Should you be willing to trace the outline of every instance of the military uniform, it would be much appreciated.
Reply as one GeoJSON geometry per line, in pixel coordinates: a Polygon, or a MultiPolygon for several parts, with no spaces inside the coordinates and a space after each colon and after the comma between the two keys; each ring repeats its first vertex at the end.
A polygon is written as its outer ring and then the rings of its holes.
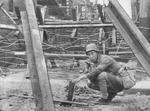
{"type": "MultiPolygon", "coordinates": [[[[119,92],[123,90],[126,90],[132,88],[135,84],[135,80],[133,75],[131,71],[129,71],[125,65],[121,64],[114,59],[110,56],[106,55],[101,55],[98,48],[97,48],[96,44],[92,43],[86,46],[86,53],[90,59],[86,61],[88,69],[91,64],[93,65],[91,66],[95,67],[91,69],[93,70],[86,74],[88,75],[83,75],[74,80],[74,82],[78,82],[83,79],[88,78],[91,82],[92,83],[88,84],[89,87],[97,90],[101,90],[102,94],[102,97],[99,102],[106,102],[110,101],[116,96],[117,92],[119,92]]],[[[88,72],[87,69],[86,71],[88,72]]]]}
{"type": "MultiPolygon", "coordinates": [[[[120,64],[115,60],[111,57],[107,55],[100,55],[99,53],[97,60],[94,64],[95,67],[93,71],[87,74],[87,78],[91,81],[91,83],[87,85],[92,89],[101,90],[102,94],[102,98],[111,100],[117,93],[123,90],[132,88],[135,84],[135,80],[131,71],[128,70],[125,65],[120,64]]],[[[89,61],[88,63],[90,63],[89,61]]]]}

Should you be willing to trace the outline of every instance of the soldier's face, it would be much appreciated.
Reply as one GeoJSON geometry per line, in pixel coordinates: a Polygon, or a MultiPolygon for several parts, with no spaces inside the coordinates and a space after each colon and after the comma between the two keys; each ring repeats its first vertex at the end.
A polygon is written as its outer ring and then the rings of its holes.
{"type": "Polygon", "coordinates": [[[97,60],[98,55],[97,52],[93,51],[91,51],[87,53],[88,56],[91,62],[96,62],[97,60]]]}

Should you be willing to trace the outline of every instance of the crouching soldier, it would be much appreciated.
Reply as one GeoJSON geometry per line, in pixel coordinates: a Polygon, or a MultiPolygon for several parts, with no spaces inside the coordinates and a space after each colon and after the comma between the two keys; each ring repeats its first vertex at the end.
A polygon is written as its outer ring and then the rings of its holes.
{"type": "Polygon", "coordinates": [[[73,82],[77,83],[78,82],[83,79],[89,79],[90,81],[89,85],[88,83],[89,88],[96,89],[94,90],[99,90],[102,92],[102,96],[99,100],[100,104],[105,104],[109,102],[115,97],[118,92],[132,88],[135,84],[135,80],[133,75],[126,67],[126,66],[121,64],[111,57],[107,55],[101,55],[96,45],[96,44],[91,43],[86,46],[86,54],[88,55],[89,59],[89,61],[95,65],[95,66],[94,70],[73,80],[73,82]]]}

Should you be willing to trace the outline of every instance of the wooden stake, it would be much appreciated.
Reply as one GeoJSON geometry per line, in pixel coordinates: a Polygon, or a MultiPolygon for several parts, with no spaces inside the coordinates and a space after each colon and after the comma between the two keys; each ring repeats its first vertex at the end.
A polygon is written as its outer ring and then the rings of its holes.
{"type": "Polygon", "coordinates": [[[25,4],[27,13],[27,16],[25,12],[22,12],[22,19],[24,30],[24,34],[26,42],[28,59],[29,71],[31,75],[32,83],[32,87],[33,93],[36,99],[36,111],[54,111],[54,106],[53,101],[51,88],[49,78],[47,74],[47,70],[43,53],[41,41],[40,35],[36,18],[34,5],[32,0],[25,0],[25,4]]]}
{"type": "Polygon", "coordinates": [[[150,13],[149,15],[150,9],[150,0],[140,0],[140,4],[139,17],[139,22],[140,20],[139,26],[142,27],[147,27],[145,28],[140,28],[141,31],[148,41],[150,44],[150,35],[149,37],[150,33],[150,13]]]}
{"type": "Polygon", "coordinates": [[[39,82],[38,78],[36,74],[36,69],[35,62],[34,58],[32,45],[31,40],[31,36],[29,28],[29,24],[27,19],[27,15],[26,12],[21,12],[21,17],[23,26],[23,30],[24,36],[26,47],[27,51],[26,49],[27,54],[28,68],[28,73],[29,73],[31,78],[31,82],[33,94],[35,98],[35,103],[37,107],[37,109],[40,109],[42,106],[41,91],[40,92],[39,82]]]}
{"type": "Polygon", "coordinates": [[[115,45],[116,45],[117,41],[116,34],[116,29],[113,28],[112,31],[112,44],[115,45]]]}
{"type": "Polygon", "coordinates": [[[129,17],[123,8],[122,8],[117,0],[109,0],[109,4],[106,8],[105,6],[105,11],[107,14],[111,19],[111,20],[114,24],[118,30],[121,34],[124,39],[128,44],[137,58],[148,73],[150,77],[150,67],[149,69],[150,63],[150,45],[146,38],[143,35],[138,28],[134,23],[129,17]]]}

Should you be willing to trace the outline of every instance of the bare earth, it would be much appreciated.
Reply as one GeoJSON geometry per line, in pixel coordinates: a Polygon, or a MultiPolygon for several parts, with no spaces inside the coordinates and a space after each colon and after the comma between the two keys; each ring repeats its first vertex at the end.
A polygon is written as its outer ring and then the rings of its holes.
{"type": "MultiPolygon", "coordinates": [[[[87,88],[86,87],[85,81],[78,84],[78,88],[74,95],[74,100],[77,102],[88,103],[88,106],[84,106],[78,105],[73,104],[72,106],[63,106],[58,103],[55,103],[55,105],[56,111],[150,111],[150,88],[149,84],[150,84],[149,78],[145,78],[138,81],[135,87],[127,91],[124,91],[124,93],[118,94],[110,104],[106,105],[95,104],[95,101],[101,96],[99,92],[95,92],[87,88]]],[[[0,76],[0,111],[34,111],[35,107],[34,100],[31,87],[30,79],[26,79],[27,76],[25,68],[22,68],[18,69],[10,70],[6,76],[0,76]]],[[[67,69],[63,70],[59,68],[56,69],[49,69],[48,74],[49,72],[51,87],[52,85],[53,98],[56,99],[62,100],[66,100],[68,80],[75,78],[81,74],[79,72],[67,69]]]]}

